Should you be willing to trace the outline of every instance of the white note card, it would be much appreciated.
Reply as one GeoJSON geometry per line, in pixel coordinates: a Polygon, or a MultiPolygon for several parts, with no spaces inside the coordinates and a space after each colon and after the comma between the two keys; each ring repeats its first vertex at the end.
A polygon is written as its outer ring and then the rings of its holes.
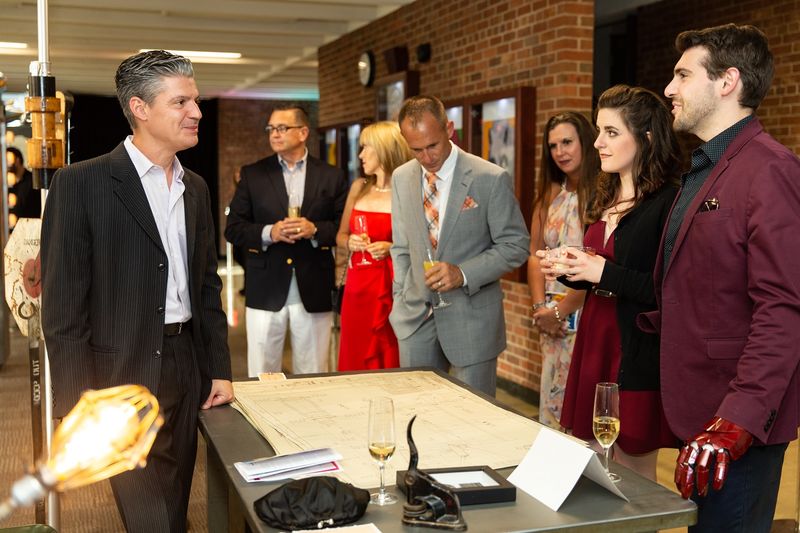
{"type": "Polygon", "coordinates": [[[516,486],[556,512],[574,488],[582,474],[624,500],[629,501],[615,484],[607,476],[598,456],[594,451],[555,431],[543,427],[539,432],[533,444],[517,468],[509,475],[508,480],[516,486]]]}

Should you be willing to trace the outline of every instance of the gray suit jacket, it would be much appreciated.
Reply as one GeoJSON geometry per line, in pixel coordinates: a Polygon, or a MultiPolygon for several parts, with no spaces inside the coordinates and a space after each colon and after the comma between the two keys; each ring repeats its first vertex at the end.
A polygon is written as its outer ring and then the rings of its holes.
{"type": "MultiPolygon", "coordinates": [[[[459,152],[439,238],[438,259],[459,266],[465,274],[468,286],[444,293],[452,305],[433,312],[439,341],[449,361],[456,366],[466,366],[496,358],[506,345],[502,292],[499,280],[503,275],[524,263],[528,259],[530,236],[515,196],[510,176],[502,168],[454,147],[459,152]]],[[[428,316],[433,295],[425,285],[423,265],[426,248],[430,246],[423,208],[422,168],[415,159],[394,170],[393,179],[392,223],[393,227],[393,245],[391,251],[394,269],[393,295],[394,301],[390,322],[400,340],[410,337],[428,316]]]]}
{"type": "MultiPolygon", "coordinates": [[[[55,417],[64,416],[75,404],[83,390],[132,383],[146,385],[155,395],[160,379],[168,262],[142,183],[124,147],[121,143],[112,152],[91,160],[70,165],[56,173],[46,204],[42,228],[42,309],[43,329],[49,352],[53,384],[55,417]]],[[[193,343],[202,381],[201,402],[208,396],[211,379],[231,379],[231,370],[227,339],[227,325],[220,299],[221,282],[218,276],[213,223],[208,189],[202,178],[187,169],[184,176],[185,189],[184,198],[193,343]]]]}

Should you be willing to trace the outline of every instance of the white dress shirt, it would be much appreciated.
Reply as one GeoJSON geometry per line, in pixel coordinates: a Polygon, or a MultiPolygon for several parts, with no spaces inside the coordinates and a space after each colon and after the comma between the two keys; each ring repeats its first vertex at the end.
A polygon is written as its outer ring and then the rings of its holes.
{"type": "Polygon", "coordinates": [[[183,181],[184,171],[176,156],[173,161],[172,168],[173,179],[171,188],[167,184],[165,169],[152,163],[132,142],[132,136],[128,136],[124,141],[124,145],[139,176],[150,206],[163,246],[168,258],[167,263],[168,271],[164,324],[188,321],[192,317],[188,281],[187,242],[184,203],[183,195],[186,187],[183,181]]]}
{"type": "MultiPolygon", "coordinates": [[[[278,154],[278,159],[282,172],[287,193],[289,197],[294,193],[301,207],[303,202],[306,177],[307,160],[309,153],[306,147],[303,157],[299,160],[290,168],[288,162],[278,154]]],[[[272,228],[274,224],[266,224],[262,230],[262,250],[264,251],[274,242],[271,237],[272,228]]]]}

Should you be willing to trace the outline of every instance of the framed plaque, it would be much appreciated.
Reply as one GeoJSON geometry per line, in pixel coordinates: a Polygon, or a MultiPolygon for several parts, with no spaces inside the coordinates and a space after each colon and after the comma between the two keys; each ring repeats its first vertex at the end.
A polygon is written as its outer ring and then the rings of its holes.
{"type": "Polygon", "coordinates": [[[406,71],[381,78],[375,81],[376,95],[376,120],[396,120],[404,100],[419,93],[419,71],[406,71]]]}
{"type": "MultiPolygon", "coordinates": [[[[438,482],[451,488],[458,497],[461,505],[468,505],[507,502],[513,502],[516,498],[516,487],[489,466],[481,466],[432,469],[423,470],[438,482]]],[[[404,479],[406,470],[396,472],[396,484],[401,491],[405,491],[404,479]]]]}

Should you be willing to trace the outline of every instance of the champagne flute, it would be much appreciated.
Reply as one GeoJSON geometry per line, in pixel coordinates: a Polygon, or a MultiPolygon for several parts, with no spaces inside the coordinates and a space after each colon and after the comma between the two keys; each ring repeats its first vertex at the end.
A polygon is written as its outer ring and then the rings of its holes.
{"type": "MultiPolygon", "coordinates": [[[[367,215],[354,215],[354,223],[355,231],[368,245],[369,241],[367,218],[367,215]]],[[[363,250],[361,252],[361,261],[356,264],[361,265],[372,265],[371,261],[367,260],[366,255],[367,251],[363,250]]]]}
{"type": "Polygon", "coordinates": [[[398,500],[395,495],[387,492],[385,486],[385,465],[394,454],[396,445],[395,438],[394,409],[392,398],[381,397],[370,401],[368,429],[368,447],[370,455],[378,464],[380,475],[380,483],[379,492],[371,494],[370,503],[381,506],[395,504],[398,500]]]}
{"type": "Polygon", "coordinates": [[[607,474],[612,481],[617,482],[622,478],[617,474],[609,471],[609,462],[610,450],[618,436],[620,429],[619,406],[619,389],[617,383],[598,383],[596,387],[594,404],[593,425],[593,432],[596,439],[603,449],[604,453],[604,465],[607,474]]]}
{"type": "MultiPolygon", "coordinates": [[[[426,272],[428,270],[438,263],[438,260],[434,259],[433,253],[430,248],[426,248],[426,258],[423,263],[423,267],[426,272]]],[[[433,307],[434,309],[438,309],[446,307],[452,304],[444,298],[439,291],[434,291],[437,296],[437,301],[433,307]]]]}
{"type": "Polygon", "coordinates": [[[293,191],[289,194],[288,213],[288,218],[299,218],[300,216],[301,204],[300,206],[299,194],[293,191]]]}

